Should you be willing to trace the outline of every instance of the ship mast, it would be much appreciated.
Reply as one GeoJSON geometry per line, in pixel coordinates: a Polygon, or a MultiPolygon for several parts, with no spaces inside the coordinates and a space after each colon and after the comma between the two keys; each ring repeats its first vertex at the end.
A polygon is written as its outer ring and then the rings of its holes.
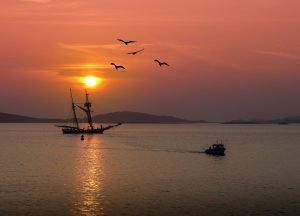
{"type": "Polygon", "coordinates": [[[71,87],[70,90],[70,94],[72,103],[72,107],[74,122],[75,124],[77,129],[79,129],[79,125],[76,113],[75,107],[76,107],[74,103],[72,92],[71,87]]]}
{"type": "Polygon", "coordinates": [[[89,100],[88,96],[89,96],[86,89],[85,88],[86,96],[86,101],[84,105],[85,108],[82,107],[78,105],[77,106],[86,113],[89,125],[90,125],[91,129],[95,129],[94,128],[91,115],[91,102],[89,102],[89,100]]]}

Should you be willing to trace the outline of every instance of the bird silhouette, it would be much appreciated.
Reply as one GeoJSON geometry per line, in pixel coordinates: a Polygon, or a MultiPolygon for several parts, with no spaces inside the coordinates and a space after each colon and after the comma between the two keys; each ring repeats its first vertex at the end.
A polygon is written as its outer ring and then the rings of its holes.
{"type": "Polygon", "coordinates": [[[126,68],[121,65],[116,65],[115,63],[111,63],[111,65],[114,65],[116,70],[120,69],[118,68],[124,69],[126,68]]]}
{"type": "Polygon", "coordinates": [[[116,39],[121,42],[122,42],[126,45],[128,45],[128,44],[136,42],[137,41],[131,41],[133,40],[129,41],[125,41],[121,39],[116,39]]]}
{"type": "Polygon", "coordinates": [[[160,67],[164,65],[169,66],[169,64],[165,62],[160,62],[159,60],[155,59],[154,61],[158,63],[160,67]]]}
{"type": "Polygon", "coordinates": [[[135,55],[140,52],[144,50],[145,49],[142,49],[140,50],[128,53],[127,54],[135,55]]]}

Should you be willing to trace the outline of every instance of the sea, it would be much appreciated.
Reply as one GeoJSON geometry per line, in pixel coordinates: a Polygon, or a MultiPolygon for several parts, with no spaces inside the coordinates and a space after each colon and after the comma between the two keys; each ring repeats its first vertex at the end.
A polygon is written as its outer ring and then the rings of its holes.
{"type": "Polygon", "coordinates": [[[295,216],[300,214],[300,124],[278,125],[274,124],[236,125],[210,123],[212,124],[126,124],[110,130],[102,135],[85,135],[85,140],[81,140],[80,135],[64,135],[52,124],[0,124],[0,215],[66,216],[70,215],[99,216],[103,215],[112,216],[169,216],[237,216],[258,215],[265,216],[288,215],[295,216]],[[207,155],[202,151],[218,141],[224,143],[226,149],[225,156],[215,156],[207,155]]]}

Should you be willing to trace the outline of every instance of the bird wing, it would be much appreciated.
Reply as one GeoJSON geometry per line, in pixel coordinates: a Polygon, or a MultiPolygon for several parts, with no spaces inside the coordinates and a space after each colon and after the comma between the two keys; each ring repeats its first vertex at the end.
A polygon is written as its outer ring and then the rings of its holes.
{"type": "Polygon", "coordinates": [[[126,54],[133,54],[133,55],[137,53],[138,52],[130,52],[126,54]]]}
{"type": "Polygon", "coordinates": [[[136,51],[136,53],[143,51],[145,49],[141,49],[141,50],[136,51]]]}
{"type": "Polygon", "coordinates": [[[165,62],[164,62],[161,64],[169,66],[169,64],[165,62]]]}
{"type": "Polygon", "coordinates": [[[128,54],[133,54],[134,55],[144,50],[145,49],[140,49],[142,50],[138,50],[133,52],[129,52],[128,54]]]}
{"type": "Polygon", "coordinates": [[[117,40],[122,42],[125,43],[127,43],[125,41],[121,39],[117,39],[117,40]]]}
{"type": "Polygon", "coordinates": [[[137,41],[135,41],[127,41],[127,43],[133,43],[137,41]]]}

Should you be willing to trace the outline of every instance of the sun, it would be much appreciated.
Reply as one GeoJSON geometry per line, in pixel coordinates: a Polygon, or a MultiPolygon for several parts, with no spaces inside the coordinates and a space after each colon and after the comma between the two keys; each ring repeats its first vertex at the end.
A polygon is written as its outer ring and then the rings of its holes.
{"type": "Polygon", "coordinates": [[[99,81],[99,78],[92,76],[87,76],[85,77],[84,78],[84,84],[88,87],[93,87],[97,85],[99,81]]]}

